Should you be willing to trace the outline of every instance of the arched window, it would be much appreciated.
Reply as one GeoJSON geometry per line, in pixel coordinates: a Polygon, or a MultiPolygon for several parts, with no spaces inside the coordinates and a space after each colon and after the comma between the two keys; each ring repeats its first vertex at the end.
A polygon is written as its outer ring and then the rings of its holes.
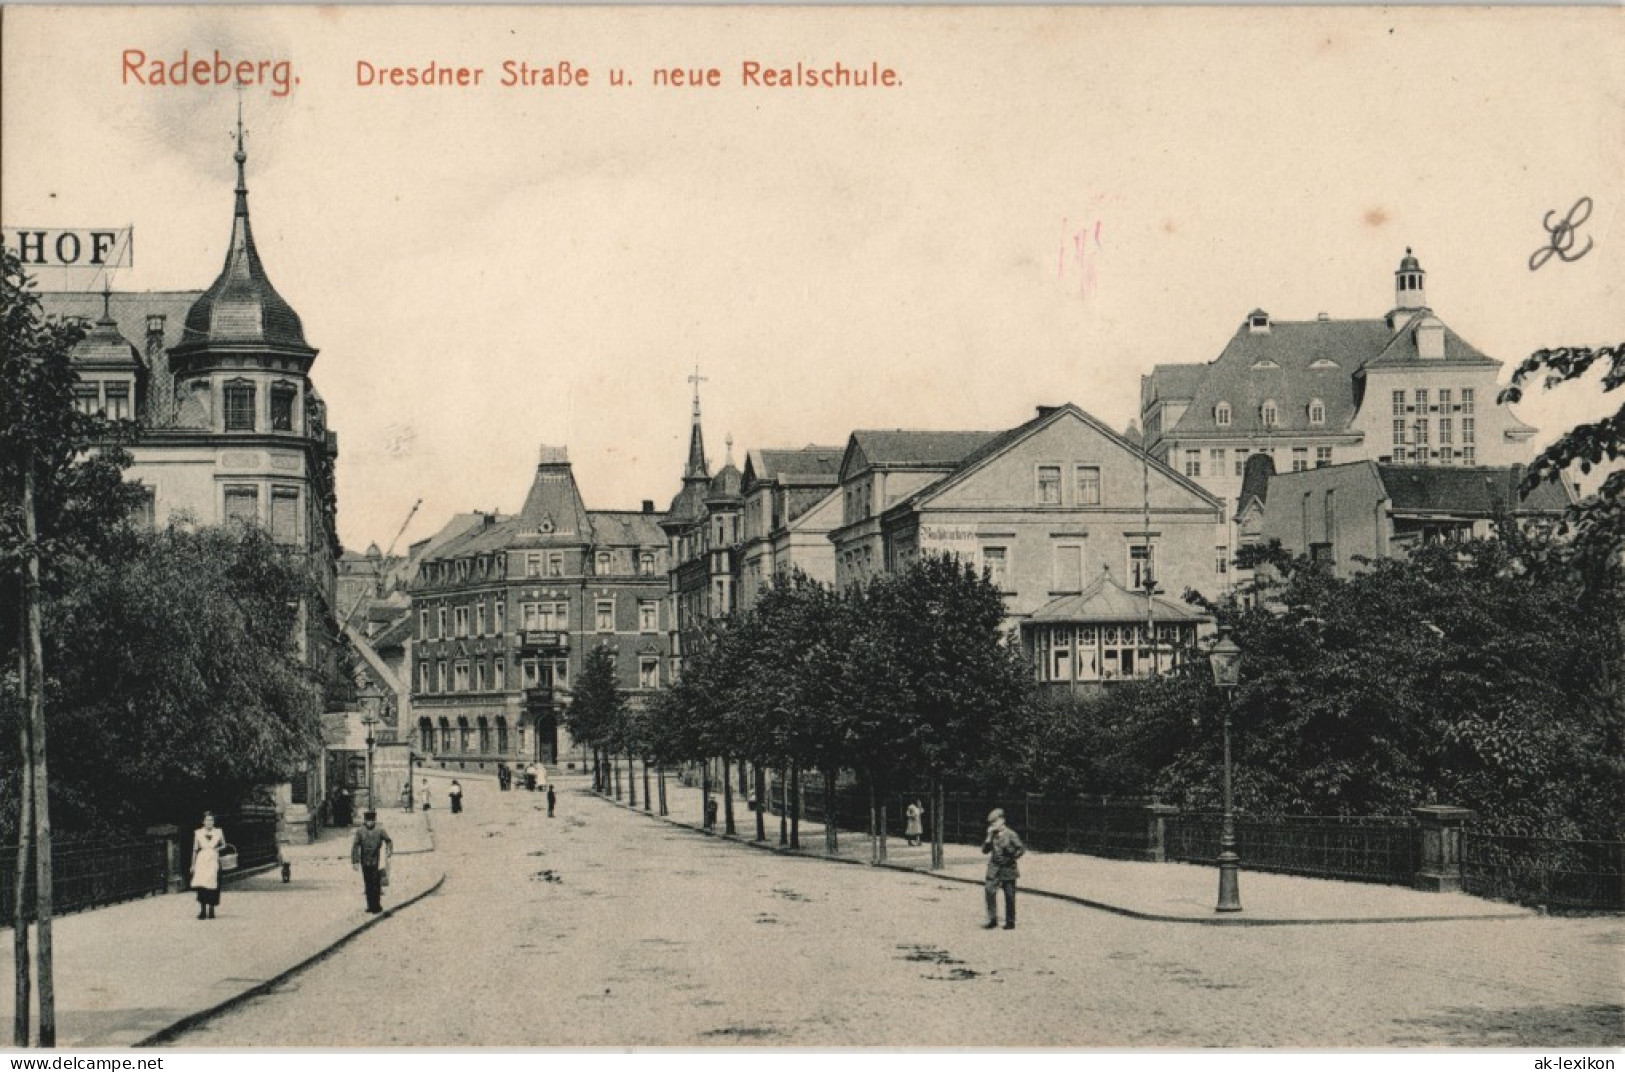
{"type": "Polygon", "coordinates": [[[1323,402],[1319,397],[1311,400],[1308,406],[1308,418],[1311,425],[1323,425],[1325,421],[1325,407],[1323,402]]]}
{"type": "Polygon", "coordinates": [[[452,732],[450,724],[447,718],[443,716],[440,721],[441,752],[450,752],[452,749],[452,732]]]}
{"type": "Polygon", "coordinates": [[[427,753],[432,753],[435,749],[435,743],[433,723],[425,716],[419,720],[419,736],[421,749],[427,753]]]}
{"type": "Polygon", "coordinates": [[[1276,402],[1272,399],[1267,399],[1261,404],[1259,412],[1261,424],[1266,427],[1275,427],[1278,422],[1278,414],[1276,402]]]}
{"type": "Polygon", "coordinates": [[[466,753],[470,750],[472,739],[472,730],[466,717],[459,716],[458,721],[458,741],[459,751],[466,753]]]}
{"type": "Polygon", "coordinates": [[[491,732],[487,717],[480,716],[477,721],[478,730],[479,752],[487,755],[491,750],[491,732]]]}
{"type": "Polygon", "coordinates": [[[509,738],[508,727],[504,716],[498,716],[495,721],[497,750],[498,754],[507,754],[509,750],[509,738]]]}
{"type": "Polygon", "coordinates": [[[1231,425],[1232,419],[1232,412],[1230,403],[1222,401],[1215,406],[1214,415],[1216,425],[1220,427],[1227,427],[1231,425]]]}

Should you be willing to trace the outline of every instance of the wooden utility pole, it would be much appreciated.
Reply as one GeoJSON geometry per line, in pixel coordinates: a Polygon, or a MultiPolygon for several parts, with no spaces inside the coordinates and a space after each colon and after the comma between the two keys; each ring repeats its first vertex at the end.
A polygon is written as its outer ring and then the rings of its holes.
{"type": "Polygon", "coordinates": [[[33,459],[31,452],[25,463],[23,494],[23,515],[28,549],[23,597],[27,624],[28,673],[24,684],[28,698],[27,720],[29,737],[26,761],[32,782],[36,924],[36,974],[39,1011],[39,1045],[44,1048],[54,1047],[56,1034],[51,931],[52,905],[51,845],[46,754],[40,564],[35,500],[33,459]]]}

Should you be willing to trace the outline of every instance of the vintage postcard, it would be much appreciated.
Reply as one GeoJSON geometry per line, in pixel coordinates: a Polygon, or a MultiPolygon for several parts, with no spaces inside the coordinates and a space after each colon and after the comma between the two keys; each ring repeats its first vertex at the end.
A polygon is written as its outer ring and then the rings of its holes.
{"type": "Polygon", "coordinates": [[[1461,566],[1513,517],[1533,528],[1611,490],[1605,463],[1529,492],[1522,478],[1565,432],[1617,410],[1625,255],[1625,23],[1613,8],[721,7],[21,7],[0,11],[0,219],[9,267],[31,279],[40,324],[72,327],[73,411],[125,425],[134,536],[109,553],[85,531],[7,546],[8,602],[43,553],[42,625],[7,613],[7,787],[6,920],[48,801],[56,844],[50,990],[10,1040],[68,1047],[875,1047],[1256,1048],[1618,1047],[1625,1036],[1619,707],[1604,609],[1602,571],[1544,580],[1521,543],[1498,568],[1461,566]],[[1563,348],[1598,359],[1571,383],[1500,397],[1526,357],[1563,348]],[[1416,563],[1432,603],[1375,594],[1380,561],[1416,563]],[[1277,600],[1256,585],[1313,571],[1328,585],[1277,600]],[[50,729],[49,771],[9,743],[50,729]]]}

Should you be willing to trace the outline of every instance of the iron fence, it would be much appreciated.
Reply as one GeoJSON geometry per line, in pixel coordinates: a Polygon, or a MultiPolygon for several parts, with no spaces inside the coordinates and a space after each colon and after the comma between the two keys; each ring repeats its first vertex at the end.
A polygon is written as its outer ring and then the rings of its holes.
{"type": "MultiPolygon", "coordinates": [[[[227,841],[238,850],[238,866],[240,871],[277,863],[279,858],[277,831],[277,816],[273,807],[246,808],[236,813],[223,815],[217,819],[218,826],[225,832],[227,841]]],[[[181,847],[189,864],[191,848],[189,841],[183,841],[181,847]]]]}
{"type": "MultiPolygon", "coordinates": [[[[1238,817],[1235,822],[1238,853],[1242,869],[1410,886],[1421,862],[1416,822],[1408,817],[1285,816],[1281,817],[1238,817]]],[[[1212,864],[1218,855],[1223,816],[1209,813],[1180,813],[1167,819],[1167,860],[1212,864]]]]}
{"type": "MultiPolygon", "coordinates": [[[[75,912],[165,892],[167,880],[167,853],[163,840],[145,840],[114,843],[59,841],[52,845],[52,914],[75,912]]],[[[9,926],[13,920],[16,891],[17,847],[0,848],[0,925],[9,926]]],[[[26,880],[26,892],[32,904],[34,880],[32,868],[26,880]]]]}
{"type": "Polygon", "coordinates": [[[1497,835],[1470,827],[1463,831],[1461,842],[1462,887],[1471,894],[1496,899],[1572,910],[1625,911],[1625,842],[1579,841],[1526,836],[1497,835]]]}

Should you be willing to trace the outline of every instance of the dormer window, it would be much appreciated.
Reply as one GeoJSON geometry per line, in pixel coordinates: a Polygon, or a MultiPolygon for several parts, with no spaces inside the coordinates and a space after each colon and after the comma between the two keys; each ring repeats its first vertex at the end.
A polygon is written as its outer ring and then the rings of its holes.
{"type": "Polygon", "coordinates": [[[1325,424],[1325,407],[1323,401],[1317,398],[1312,400],[1309,404],[1308,409],[1308,418],[1311,425],[1319,426],[1325,424]]]}
{"type": "Polygon", "coordinates": [[[1265,427],[1275,427],[1278,423],[1278,412],[1276,402],[1272,399],[1266,399],[1261,405],[1259,411],[1260,422],[1265,427]]]}
{"type": "Polygon", "coordinates": [[[1248,315],[1247,323],[1249,332],[1256,334],[1270,332],[1270,321],[1267,312],[1261,309],[1256,309],[1248,315]]]}
{"type": "Polygon", "coordinates": [[[1227,427],[1231,425],[1232,421],[1232,409],[1228,402],[1221,401],[1215,406],[1214,413],[1215,425],[1221,427],[1227,427]]]}

